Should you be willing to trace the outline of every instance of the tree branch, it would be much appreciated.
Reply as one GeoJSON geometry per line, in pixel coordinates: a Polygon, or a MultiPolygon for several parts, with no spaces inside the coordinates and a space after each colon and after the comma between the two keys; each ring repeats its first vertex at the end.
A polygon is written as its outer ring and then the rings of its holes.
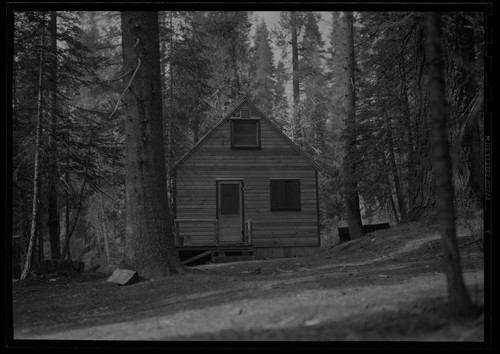
{"type": "Polygon", "coordinates": [[[113,116],[117,109],[121,100],[128,89],[132,83],[135,77],[135,76],[139,69],[141,64],[141,60],[142,59],[138,58],[138,64],[129,82],[117,101],[117,102],[114,109],[108,118],[109,120],[113,116]]]}

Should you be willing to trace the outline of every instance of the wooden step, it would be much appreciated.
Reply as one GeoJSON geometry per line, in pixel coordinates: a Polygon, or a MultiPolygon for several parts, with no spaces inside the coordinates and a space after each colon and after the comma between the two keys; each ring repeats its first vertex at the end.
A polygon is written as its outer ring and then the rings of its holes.
{"type": "Polygon", "coordinates": [[[216,256],[218,257],[214,257],[213,262],[216,263],[222,263],[233,262],[244,261],[255,260],[255,256],[216,256]]]}
{"type": "Polygon", "coordinates": [[[213,252],[214,256],[240,256],[249,256],[253,255],[253,250],[251,249],[226,249],[224,250],[214,250],[213,252]],[[234,253],[238,253],[238,255],[234,255],[234,253]]]}

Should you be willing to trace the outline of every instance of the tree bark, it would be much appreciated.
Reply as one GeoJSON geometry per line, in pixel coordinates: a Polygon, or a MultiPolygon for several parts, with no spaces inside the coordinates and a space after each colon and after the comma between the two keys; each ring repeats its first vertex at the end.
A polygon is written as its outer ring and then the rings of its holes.
{"type": "MultiPolygon", "coordinates": [[[[385,182],[387,186],[387,193],[389,200],[390,205],[394,216],[395,221],[399,224],[401,219],[398,214],[398,213],[395,202],[393,197],[392,188],[389,176],[389,172],[385,173],[384,172],[384,176],[385,182]]],[[[383,170],[385,171],[389,171],[389,167],[388,169],[386,158],[384,153],[381,157],[382,157],[381,162],[383,166],[383,170]]]]}
{"type": "Polygon", "coordinates": [[[66,186],[65,191],[65,239],[64,239],[62,255],[61,256],[63,260],[67,258],[71,260],[70,243],[70,221],[69,190],[70,186],[69,173],[69,164],[70,160],[69,149],[69,141],[70,143],[69,134],[69,129],[66,135],[67,150],[66,151],[66,163],[65,182],[66,186]]]}
{"type": "Polygon", "coordinates": [[[108,236],[107,219],[105,213],[104,204],[102,196],[102,194],[99,194],[100,200],[100,211],[101,213],[104,230],[103,235],[104,244],[106,255],[106,262],[109,266],[110,262],[110,253],[108,236]]]}
{"type": "Polygon", "coordinates": [[[51,259],[61,259],[60,238],[60,226],[58,204],[58,183],[59,179],[57,167],[57,147],[56,143],[57,129],[58,106],[57,93],[57,13],[53,10],[50,14],[48,43],[49,49],[47,62],[49,70],[48,75],[48,89],[50,100],[50,123],[49,146],[50,151],[48,187],[48,222],[50,241],[51,259]]]}
{"type": "MultiPolygon", "coordinates": [[[[400,121],[400,127],[403,131],[405,140],[404,149],[406,153],[406,158],[403,167],[407,168],[406,177],[402,176],[407,183],[409,180],[408,176],[413,176],[415,172],[414,155],[415,148],[414,143],[414,134],[412,128],[412,115],[410,107],[409,94],[409,90],[406,72],[405,58],[403,55],[399,65],[400,72],[401,86],[401,90],[403,105],[403,110],[400,121]]],[[[406,210],[405,217],[408,212],[408,206],[405,202],[406,210]]],[[[408,197],[407,193],[402,192],[402,196],[408,197]]],[[[408,192],[407,188],[405,192],[408,192]]]]}
{"type": "Polygon", "coordinates": [[[166,179],[165,162],[166,155],[164,150],[163,137],[162,108],[159,57],[158,12],[121,12],[122,34],[122,50],[124,71],[133,70],[127,79],[129,88],[124,96],[126,108],[125,126],[126,130],[126,244],[122,265],[134,269],[142,276],[147,278],[163,276],[178,273],[182,268],[175,248],[172,224],[170,217],[166,179]]]}
{"type": "MultiPolygon", "coordinates": [[[[33,258],[35,258],[35,264],[40,264],[40,263],[44,258],[44,235],[43,224],[40,219],[42,218],[37,218],[37,235],[38,233],[37,242],[37,247],[36,245],[37,252],[37,256],[33,258]]],[[[43,210],[43,206],[41,205],[39,210],[43,210]]]]}
{"type": "Polygon", "coordinates": [[[407,161],[412,160],[414,149],[414,138],[412,130],[411,119],[411,115],[410,104],[408,96],[409,95],[408,91],[407,82],[406,69],[404,55],[400,61],[400,65],[401,91],[403,103],[402,126],[405,132],[407,156],[407,161]]]}
{"type": "Polygon", "coordinates": [[[173,10],[167,13],[162,13],[159,17],[159,23],[162,28],[168,28],[168,38],[160,38],[160,51],[161,59],[166,60],[168,57],[169,69],[167,76],[166,62],[160,66],[162,81],[162,92],[166,92],[162,98],[164,103],[163,108],[164,109],[163,116],[164,132],[165,134],[164,139],[166,150],[168,154],[166,161],[167,186],[171,211],[173,206],[172,202],[173,190],[173,167],[174,163],[173,148],[173,138],[174,116],[175,109],[174,94],[174,64],[175,58],[174,43],[173,10]],[[169,46],[167,50],[167,42],[169,46]],[[164,107],[168,107],[168,113],[166,108],[164,107]]]}
{"type": "Polygon", "coordinates": [[[413,137],[414,152],[409,156],[408,165],[408,212],[407,217],[402,221],[415,221],[425,218],[432,222],[436,218],[435,211],[435,183],[432,177],[432,158],[429,137],[431,129],[427,111],[428,93],[425,88],[424,78],[425,58],[425,50],[424,46],[425,38],[424,30],[425,24],[422,20],[417,23],[417,28],[413,55],[415,76],[412,89],[415,100],[414,106],[415,110],[415,117],[410,127],[414,132],[413,137]]]}
{"type": "Polygon", "coordinates": [[[388,160],[390,168],[390,170],[392,173],[396,191],[397,203],[399,211],[402,219],[406,216],[407,212],[399,175],[399,172],[397,166],[394,149],[394,141],[393,137],[391,121],[388,115],[386,113],[385,116],[387,127],[387,133],[389,156],[388,160]]]}
{"type": "Polygon", "coordinates": [[[466,179],[467,183],[463,188],[466,193],[462,193],[461,203],[467,203],[472,199],[474,208],[482,209],[484,190],[484,160],[480,135],[479,119],[481,118],[482,104],[483,99],[478,93],[478,89],[474,71],[475,65],[475,48],[474,25],[467,16],[457,13],[454,22],[456,30],[452,36],[453,55],[451,63],[454,74],[451,79],[453,86],[453,106],[451,110],[453,125],[456,129],[452,133],[458,143],[452,145],[455,151],[453,152],[455,167],[462,180],[466,179]]]}
{"type": "Polygon", "coordinates": [[[343,179],[344,191],[344,198],[347,216],[347,220],[351,239],[360,237],[364,234],[359,204],[359,198],[356,177],[356,167],[355,156],[356,152],[355,113],[355,72],[354,43],[353,16],[352,12],[347,12],[345,17],[346,29],[347,70],[346,78],[347,82],[346,107],[347,111],[346,120],[347,139],[346,146],[346,155],[344,159],[343,168],[344,175],[343,179]]]}
{"type": "Polygon", "coordinates": [[[437,186],[437,202],[445,269],[447,280],[449,301],[453,312],[460,315],[468,315],[473,313],[474,309],[463,279],[456,234],[453,185],[451,171],[451,158],[449,149],[447,119],[448,115],[445,93],[441,39],[441,22],[439,13],[432,12],[426,15],[426,59],[429,77],[430,104],[429,108],[433,123],[432,137],[433,155],[433,170],[437,186]]]}
{"type": "MultiPolygon", "coordinates": [[[[170,211],[172,211],[173,207],[172,201],[174,193],[173,186],[174,173],[173,168],[174,164],[173,147],[173,138],[174,116],[174,69],[171,61],[170,70],[170,90],[169,94],[170,106],[169,116],[167,119],[167,154],[168,152],[167,161],[167,189],[168,191],[170,211]]],[[[170,57],[173,58],[174,56],[174,40],[173,36],[174,32],[173,23],[173,12],[171,11],[169,15],[170,39],[169,37],[170,45],[170,57]]],[[[172,219],[173,217],[172,213],[171,215],[172,219]]]]}
{"type": "Polygon", "coordinates": [[[45,35],[45,29],[42,25],[42,33],[40,51],[39,73],[38,92],[38,111],[36,131],[35,152],[34,164],[33,195],[32,207],[31,228],[30,237],[25,262],[24,268],[19,279],[25,279],[31,270],[32,264],[33,249],[36,241],[36,231],[38,212],[39,184],[39,156],[42,128],[43,106],[43,69],[44,57],[45,35]]]}
{"type": "Polygon", "coordinates": [[[296,12],[292,11],[291,14],[291,20],[290,24],[291,28],[292,61],[292,76],[293,98],[293,128],[292,132],[294,140],[300,140],[302,136],[301,131],[300,99],[299,74],[298,42],[298,38],[297,29],[298,25],[297,16],[296,12]]]}

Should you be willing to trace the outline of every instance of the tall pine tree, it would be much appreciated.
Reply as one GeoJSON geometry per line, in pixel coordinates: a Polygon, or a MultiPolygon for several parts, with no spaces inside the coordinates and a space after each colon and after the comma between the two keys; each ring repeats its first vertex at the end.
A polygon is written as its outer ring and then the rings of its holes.
{"type": "Polygon", "coordinates": [[[302,118],[303,132],[308,134],[305,138],[309,143],[316,147],[316,151],[321,152],[325,152],[325,136],[324,136],[327,111],[327,98],[325,94],[327,84],[325,78],[322,60],[322,53],[324,45],[318,25],[319,15],[313,12],[307,12],[305,15],[304,29],[299,51],[300,57],[299,65],[300,69],[299,82],[300,80],[302,95],[301,106],[304,107],[302,118]]]}
{"type": "Polygon", "coordinates": [[[348,226],[351,239],[364,235],[359,204],[358,183],[356,176],[356,170],[357,138],[356,129],[355,106],[356,100],[355,91],[356,93],[355,65],[353,13],[348,11],[345,15],[346,39],[347,69],[346,76],[347,83],[346,106],[347,113],[346,122],[346,154],[344,158],[344,195],[348,226]]]}
{"type": "Polygon", "coordinates": [[[182,268],[175,249],[172,225],[170,218],[166,178],[163,136],[162,107],[160,73],[159,29],[157,12],[121,12],[122,32],[122,48],[124,71],[129,72],[125,79],[126,126],[127,139],[126,178],[127,211],[126,216],[126,244],[124,258],[124,264],[131,267],[147,278],[164,276],[177,273],[182,268]]]}
{"type": "Polygon", "coordinates": [[[254,52],[252,65],[253,69],[251,74],[252,86],[252,97],[255,104],[266,114],[270,116],[272,112],[273,104],[273,97],[275,92],[274,77],[274,72],[273,53],[270,42],[268,29],[264,20],[262,20],[258,25],[256,31],[254,47],[254,52]]]}

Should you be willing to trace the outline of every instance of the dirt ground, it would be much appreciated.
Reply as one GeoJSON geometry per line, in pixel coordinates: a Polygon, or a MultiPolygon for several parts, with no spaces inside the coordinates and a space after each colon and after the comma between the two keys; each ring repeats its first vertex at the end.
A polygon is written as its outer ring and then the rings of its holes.
{"type": "MultiPolygon", "coordinates": [[[[481,344],[485,338],[485,317],[482,310],[484,301],[484,258],[466,224],[459,226],[459,242],[465,281],[472,299],[479,309],[478,315],[469,319],[457,319],[450,316],[447,306],[446,279],[443,273],[438,227],[411,223],[369,234],[362,238],[319,251],[315,256],[309,257],[201,265],[192,268],[187,274],[123,286],[106,281],[109,275],[97,273],[83,273],[75,277],[61,276],[52,278],[19,280],[13,282],[12,296],[13,336],[15,340],[40,340],[31,343],[43,345],[44,340],[65,339],[83,343],[87,340],[156,341],[167,343],[221,341],[264,341],[268,342],[301,341],[315,342],[330,341],[464,341],[481,344]]],[[[52,346],[64,343],[50,341],[52,346]]]]}

